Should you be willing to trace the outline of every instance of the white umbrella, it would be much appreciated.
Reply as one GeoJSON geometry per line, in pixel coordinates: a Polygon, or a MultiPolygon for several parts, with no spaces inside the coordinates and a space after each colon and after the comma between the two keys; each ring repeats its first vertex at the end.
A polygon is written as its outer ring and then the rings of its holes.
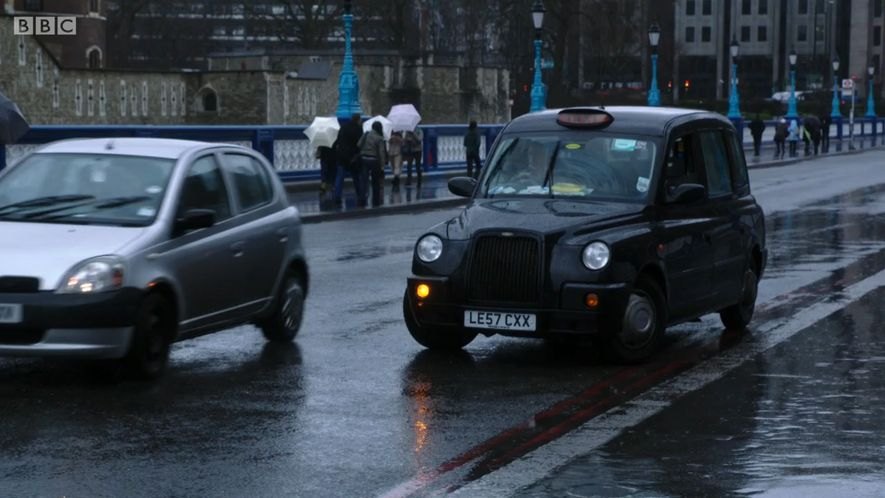
{"type": "Polygon", "coordinates": [[[416,109],[412,104],[399,104],[392,107],[388,115],[388,119],[392,122],[394,131],[414,131],[417,126],[420,122],[422,118],[416,109]]]}
{"type": "Polygon", "coordinates": [[[322,146],[328,147],[332,147],[337,139],[338,134],[340,129],[340,125],[337,118],[333,117],[315,117],[310,126],[304,130],[304,134],[308,137],[311,147],[315,149],[322,146]]]}
{"type": "Polygon", "coordinates": [[[385,140],[389,140],[391,136],[392,130],[392,124],[390,120],[383,116],[379,115],[367,120],[363,124],[363,131],[367,132],[372,130],[372,126],[374,122],[381,122],[383,131],[383,135],[385,140]]]}

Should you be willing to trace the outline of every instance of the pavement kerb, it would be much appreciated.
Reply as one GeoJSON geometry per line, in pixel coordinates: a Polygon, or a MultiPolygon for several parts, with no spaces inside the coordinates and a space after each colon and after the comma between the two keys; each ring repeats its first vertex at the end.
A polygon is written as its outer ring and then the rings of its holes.
{"type": "MultiPolygon", "coordinates": [[[[463,205],[469,202],[469,198],[454,197],[410,203],[342,211],[302,215],[301,219],[304,224],[310,224],[336,220],[353,219],[407,213],[414,213],[463,205]]],[[[882,147],[869,147],[837,152],[832,152],[815,156],[790,158],[776,161],[769,161],[757,163],[748,163],[748,169],[764,169],[790,165],[805,161],[820,159],[837,156],[857,154],[881,148],[882,147]]],[[[463,176],[466,172],[452,171],[453,172],[438,173],[437,176],[463,176]]],[[[313,188],[318,188],[317,182],[313,188]]]]}

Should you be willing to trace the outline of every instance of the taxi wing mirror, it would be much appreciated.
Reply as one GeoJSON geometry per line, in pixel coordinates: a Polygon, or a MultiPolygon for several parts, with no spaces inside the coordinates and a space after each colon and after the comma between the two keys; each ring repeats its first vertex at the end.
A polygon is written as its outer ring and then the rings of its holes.
{"type": "Polygon", "coordinates": [[[216,214],[214,210],[204,209],[188,209],[183,215],[176,219],[174,232],[179,235],[190,231],[212,227],[215,223],[216,219],[216,214]]]}
{"type": "Polygon", "coordinates": [[[686,204],[695,202],[704,198],[706,194],[706,190],[704,186],[699,184],[688,183],[686,184],[682,184],[672,189],[670,196],[671,202],[679,204],[686,204]]]}
{"type": "Polygon", "coordinates": [[[456,177],[449,180],[448,185],[449,191],[457,196],[466,197],[471,197],[476,187],[477,182],[474,178],[468,177],[456,177]]]}

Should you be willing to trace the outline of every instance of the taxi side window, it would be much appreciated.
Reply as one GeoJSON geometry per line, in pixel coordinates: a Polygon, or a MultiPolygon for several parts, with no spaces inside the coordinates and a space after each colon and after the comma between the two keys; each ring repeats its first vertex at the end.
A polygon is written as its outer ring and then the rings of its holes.
{"type": "Polygon", "coordinates": [[[731,173],[732,181],[736,191],[743,195],[749,194],[749,181],[746,163],[740,141],[735,133],[730,130],[725,133],[731,165],[731,173]]]}
{"type": "Polygon", "coordinates": [[[701,178],[699,165],[694,153],[694,143],[697,137],[693,135],[685,135],[674,140],[670,147],[667,157],[666,168],[667,188],[671,191],[677,187],[684,184],[703,184],[701,178]]]}
{"type": "Polygon", "coordinates": [[[732,180],[729,156],[726,149],[722,134],[718,129],[699,132],[700,143],[706,175],[708,196],[714,197],[732,194],[732,180]]]}

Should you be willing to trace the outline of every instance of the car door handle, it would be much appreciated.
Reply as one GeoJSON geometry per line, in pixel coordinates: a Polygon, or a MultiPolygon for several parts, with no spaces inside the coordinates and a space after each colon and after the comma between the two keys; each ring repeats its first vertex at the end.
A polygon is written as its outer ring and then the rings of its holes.
{"type": "Polygon", "coordinates": [[[234,255],[234,257],[241,257],[244,253],[245,247],[245,243],[243,242],[236,242],[231,245],[230,248],[234,255]]]}
{"type": "Polygon", "coordinates": [[[284,243],[288,241],[288,229],[286,228],[281,228],[277,230],[276,229],[276,233],[279,238],[280,243],[284,243]]]}

